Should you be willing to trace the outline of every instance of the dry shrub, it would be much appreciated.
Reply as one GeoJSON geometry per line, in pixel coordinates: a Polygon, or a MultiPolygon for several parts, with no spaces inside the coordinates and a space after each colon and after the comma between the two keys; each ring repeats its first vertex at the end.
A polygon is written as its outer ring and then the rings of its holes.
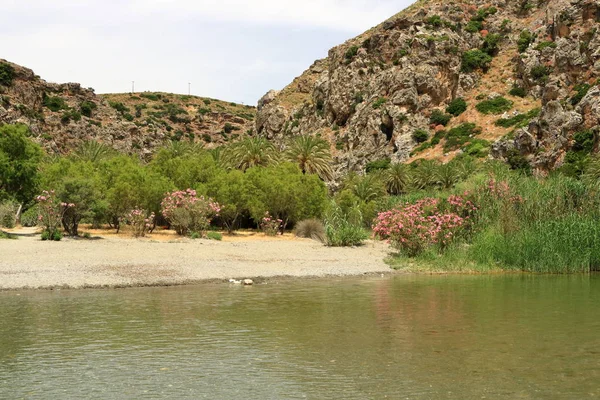
{"type": "Polygon", "coordinates": [[[316,219],[307,219],[309,220],[300,221],[296,226],[294,232],[297,237],[308,238],[319,241],[324,243],[326,239],[326,235],[324,226],[322,222],[316,219]]]}

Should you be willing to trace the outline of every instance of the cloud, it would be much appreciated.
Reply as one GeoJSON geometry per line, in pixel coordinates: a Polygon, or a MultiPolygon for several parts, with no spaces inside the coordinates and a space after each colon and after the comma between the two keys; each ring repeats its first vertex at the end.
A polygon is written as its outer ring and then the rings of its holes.
{"type": "Polygon", "coordinates": [[[195,94],[254,104],[268,89],[280,89],[317,59],[326,56],[328,49],[385,20],[410,4],[411,0],[53,0],[3,0],[0,16],[0,57],[31,68],[44,79],[57,82],[75,81],[96,88],[99,93],[127,91],[132,80],[136,80],[136,89],[186,92],[189,81],[195,94]]]}

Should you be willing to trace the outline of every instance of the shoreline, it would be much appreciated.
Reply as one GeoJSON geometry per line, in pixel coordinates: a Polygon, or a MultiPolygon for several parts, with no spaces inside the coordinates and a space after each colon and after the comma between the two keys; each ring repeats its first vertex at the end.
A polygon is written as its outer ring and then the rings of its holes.
{"type": "Polygon", "coordinates": [[[60,242],[44,242],[31,232],[20,231],[18,240],[0,240],[0,291],[72,289],[98,289],[194,285],[206,283],[227,283],[229,279],[251,279],[258,284],[275,280],[304,279],[403,273],[392,270],[384,261],[391,249],[385,243],[369,241],[363,246],[351,248],[329,248],[313,240],[288,237],[272,238],[239,236],[223,241],[195,240],[180,238],[176,240],[136,239],[111,236],[88,239],[64,239],[60,242]]]}

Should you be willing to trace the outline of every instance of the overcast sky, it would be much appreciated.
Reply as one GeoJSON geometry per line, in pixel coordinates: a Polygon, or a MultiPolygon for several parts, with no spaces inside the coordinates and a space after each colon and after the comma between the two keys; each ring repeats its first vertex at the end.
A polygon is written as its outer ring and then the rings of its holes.
{"type": "Polygon", "coordinates": [[[254,105],[267,90],[282,88],[311,65],[314,60],[325,57],[329,49],[383,21],[411,4],[414,0],[51,0],[0,0],[2,4],[0,15],[0,57],[32,69],[45,80],[53,82],[79,82],[85,87],[93,87],[99,93],[131,91],[131,80],[136,81],[136,91],[158,91],[186,93],[190,81],[193,94],[254,105]]]}

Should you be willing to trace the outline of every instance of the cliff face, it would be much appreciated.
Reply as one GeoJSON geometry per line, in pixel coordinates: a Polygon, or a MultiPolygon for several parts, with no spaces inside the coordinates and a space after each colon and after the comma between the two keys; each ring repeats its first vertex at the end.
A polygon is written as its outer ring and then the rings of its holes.
{"type": "Polygon", "coordinates": [[[253,129],[255,108],[206,98],[159,93],[96,95],[92,89],[86,89],[75,83],[57,84],[46,82],[26,68],[0,60],[0,123],[22,123],[28,125],[32,132],[32,137],[52,153],[65,153],[77,146],[81,141],[95,139],[124,152],[147,155],[168,140],[181,140],[205,143],[209,147],[228,142],[246,134],[253,129]]]}
{"type": "Polygon", "coordinates": [[[600,70],[600,33],[597,29],[600,18],[600,2],[589,0],[486,0],[454,1],[422,0],[373,29],[330,50],[328,57],[318,61],[282,91],[271,91],[259,101],[256,122],[256,132],[283,145],[288,137],[301,134],[316,134],[330,140],[335,156],[335,165],[338,175],[349,169],[362,170],[368,162],[388,157],[397,162],[405,162],[420,158],[435,158],[447,160],[464,151],[513,159],[516,155],[541,171],[559,167],[573,143],[573,135],[584,130],[597,131],[600,117],[600,88],[596,85],[600,70]],[[450,103],[457,98],[465,99],[467,110],[453,119],[444,127],[431,113],[443,114],[450,103]],[[460,135],[467,123],[476,124],[456,146],[449,142],[460,135]],[[497,105],[502,102],[500,109],[489,109],[490,103],[497,105]],[[423,131],[428,133],[429,141],[424,143],[423,131]],[[473,149],[474,140],[469,139],[478,139],[477,151],[473,149]]]}

